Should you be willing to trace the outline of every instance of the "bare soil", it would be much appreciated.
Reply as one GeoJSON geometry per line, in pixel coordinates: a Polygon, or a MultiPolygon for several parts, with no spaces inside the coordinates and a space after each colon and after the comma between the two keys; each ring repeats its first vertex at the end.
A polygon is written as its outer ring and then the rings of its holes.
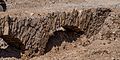
{"type": "MultiPolygon", "coordinates": [[[[32,60],[120,60],[120,20],[120,0],[6,0],[7,7],[7,11],[5,12],[0,12],[0,15],[8,15],[8,14],[12,16],[32,16],[36,17],[40,15],[44,15],[52,12],[61,11],[59,12],[68,11],[72,11],[74,9],[78,10],[78,11],[86,9],[95,8],[100,7],[111,8],[113,12],[111,12],[109,17],[107,17],[106,21],[104,23],[102,28],[99,33],[94,36],[90,37],[92,38],[87,39],[86,36],[83,35],[78,38],[77,39],[76,41],[68,42],[63,41],[59,46],[54,46],[51,48],[45,48],[49,50],[45,52],[47,53],[46,54],[29,59],[32,60]],[[106,33],[107,32],[109,33],[106,33]]],[[[14,57],[6,58],[2,58],[1,56],[0,60],[25,60],[25,57],[24,57],[20,59],[14,57]]],[[[64,32],[57,32],[56,35],[62,38],[64,37],[64,36],[64,32]],[[63,37],[61,37],[62,35],[63,37]]],[[[53,44],[56,44],[56,42],[49,41],[51,42],[51,46],[53,44]]],[[[57,43],[59,44],[59,40],[57,43]]],[[[72,34],[71,36],[73,37],[72,34]]],[[[1,54],[1,50],[0,52],[1,54]]]]}

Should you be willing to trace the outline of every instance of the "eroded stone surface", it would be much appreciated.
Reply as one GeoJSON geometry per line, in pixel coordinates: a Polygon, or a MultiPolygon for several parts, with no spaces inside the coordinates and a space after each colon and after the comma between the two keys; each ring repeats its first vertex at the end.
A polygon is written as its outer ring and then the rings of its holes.
{"type": "Polygon", "coordinates": [[[4,16],[6,17],[1,17],[0,20],[0,36],[5,35],[9,35],[9,19],[10,21],[9,16],[4,16]]]}
{"type": "MultiPolygon", "coordinates": [[[[44,54],[45,49],[44,48],[46,47],[46,43],[47,43],[49,38],[51,35],[51,30],[53,34],[58,28],[62,27],[66,29],[70,29],[77,32],[83,31],[85,35],[89,37],[99,32],[100,29],[102,24],[103,24],[106,18],[110,12],[111,10],[107,8],[99,8],[95,9],[90,9],[83,11],[82,10],[82,14],[78,14],[80,13],[76,10],[71,11],[73,12],[56,12],[50,13],[47,15],[43,17],[41,16],[37,17],[39,18],[33,17],[10,17],[6,19],[5,18],[3,19],[7,20],[7,22],[9,21],[10,22],[6,24],[4,23],[3,25],[3,21],[5,21],[1,19],[0,21],[2,21],[0,26],[2,27],[1,35],[8,34],[13,37],[18,39],[10,40],[8,41],[13,44],[17,47],[22,45],[25,47],[21,49],[24,50],[25,50],[25,55],[30,56],[28,57],[33,57],[35,55],[44,54]],[[6,28],[5,26],[9,27],[10,28],[6,28]],[[7,32],[3,32],[5,31],[7,30],[7,32]],[[7,25],[8,24],[10,25],[7,25]],[[12,42],[13,41],[15,42],[12,42]],[[23,43],[20,43],[21,42],[23,43]]],[[[6,42],[8,39],[6,40],[5,38],[6,42]]]]}

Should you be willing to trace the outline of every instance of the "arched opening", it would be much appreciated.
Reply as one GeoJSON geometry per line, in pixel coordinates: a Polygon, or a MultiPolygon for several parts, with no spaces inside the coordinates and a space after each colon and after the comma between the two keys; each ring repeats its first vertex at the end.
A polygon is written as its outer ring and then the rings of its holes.
{"type": "Polygon", "coordinates": [[[13,36],[7,35],[4,35],[0,36],[0,38],[2,38],[9,46],[5,49],[0,49],[0,52],[3,52],[1,53],[0,54],[0,57],[6,58],[9,57],[21,58],[21,53],[25,52],[24,51],[24,47],[25,47],[20,40],[20,39],[12,37],[13,36]]]}
{"type": "Polygon", "coordinates": [[[60,31],[55,31],[53,36],[50,37],[46,45],[45,49],[45,53],[49,52],[49,50],[50,52],[52,48],[57,46],[57,47],[61,46],[61,45],[64,41],[69,43],[73,43],[71,42],[78,40],[76,39],[80,37],[80,34],[81,36],[84,32],[79,30],[79,31],[76,29],[79,29],[75,26],[64,26],[63,29],[64,27],[65,31],[59,30],[60,31]],[[75,28],[76,30],[74,30],[75,28]]]}

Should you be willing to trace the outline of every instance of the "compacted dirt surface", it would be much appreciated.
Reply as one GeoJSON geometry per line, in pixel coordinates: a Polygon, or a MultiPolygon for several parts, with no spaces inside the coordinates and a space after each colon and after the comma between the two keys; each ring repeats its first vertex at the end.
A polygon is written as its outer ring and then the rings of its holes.
{"type": "MultiPolygon", "coordinates": [[[[105,21],[101,24],[101,27],[97,26],[101,29],[98,30],[100,31],[95,34],[89,37],[84,34],[85,33],[90,35],[94,33],[95,32],[89,33],[86,30],[83,34],[76,33],[76,32],[58,31],[54,32],[54,36],[50,37],[46,45],[44,54],[35,56],[31,58],[25,57],[27,56],[20,57],[16,57],[14,56],[21,55],[23,54],[18,52],[21,52],[13,48],[9,47],[6,49],[12,52],[7,53],[7,51],[1,50],[0,51],[0,60],[120,60],[120,0],[5,0],[7,8],[8,9],[4,12],[0,12],[0,16],[4,16],[8,15],[11,17],[15,16],[18,17],[20,16],[22,20],[22,17],[26,17],[37,18],[37,17],[47,15],[48,13],[57,12],[70,12],[74,10],[74,9],[78,11],[79,13],[82,11],[90,9],[105,8],[107,8],[111,10],[111,11],[107,17],[103,17],[106,19],[102,19],[105,21]],[[2,55],[7,54],[11,54],[14,53],[12,57],[10,56],[3,57],[2,55]],[[70,40],[71,41],[66,41],[66,40],[70,40]],[[4,54],[1,53],[5,52],[4,53],[4,54]]],[[[93,18],[93,20],[97,21],[97,18],[95,19],[93,18]]],[[[94,25],[97,23],[90,23],[94,25]]],[[[97,28],[94,28],[94,30],[97,30],[97,28]]],[[[102,16],[98,18],[98,19],[102,17],[102,16]]],[[[82,24],[85,22],[84,20],[82,24]]],[[[102,21],[98,21],[96,22],[100,22],[102,21]]],[[[98,14],[96,17],[99,16],[98,14]]],[[[90,19],[91,21],[92,19],[92,18],[90,19]]],[[[89,28],[91,27],[86,27],[89,28]]],[[[87,16],[86,17],[87,19],[87,16]]]]}

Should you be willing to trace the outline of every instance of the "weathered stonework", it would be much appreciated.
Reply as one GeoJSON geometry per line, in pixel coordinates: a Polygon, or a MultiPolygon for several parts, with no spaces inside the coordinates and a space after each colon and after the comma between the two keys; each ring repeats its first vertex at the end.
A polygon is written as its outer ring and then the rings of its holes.
{"type": "Polygon", "coordinates": [[[10,21],[9,16],[4,16],[6,17],[1,17],[0,20],[0,36],[3,35],[8,35],[9,33],[9,19],[10,21]]]}
{"type": "MultiPolygon", "coordinates": [[[[32,57],[35,55],[44,54],[45,48],[49,38],[52,34],[53,33],[59,29],[60,28],[69,29],[73,30],[77,32],[83,31],[85,35],[87,35],[88,38],[97,33],[98,33],[101,27],[101,26],[104,22],[106,18],[111,11],[110,9],[104,8],[98,8],[96,9],[89,9],[84,11],[83,10],[81,14],[78,14],[80,13],[76,10],[71,11],[73,12],[56,12],[50,13],[47,15],[43,17],[41,17],[41,16],[37,18],[27,17],[11,17],[7,16],[6,18],[8,19],[2,18],[0,20],[0,24],[1,22],[0,28],[3,28],[0,30],[1,34],[0,35],[7,35],[7,34],[13,38],[18,38],[16,39],[15,39],[11,41],[9,41],[9,43],[10,45],[15,44],[16,47],[20,48],[25,51],[25,55],[32,57]],[[21,45],[25,47],[23,48],[21,48],[21,45]]],[[[10,39],[5,39],[7,43],[7,41],[10,39]]]]}

